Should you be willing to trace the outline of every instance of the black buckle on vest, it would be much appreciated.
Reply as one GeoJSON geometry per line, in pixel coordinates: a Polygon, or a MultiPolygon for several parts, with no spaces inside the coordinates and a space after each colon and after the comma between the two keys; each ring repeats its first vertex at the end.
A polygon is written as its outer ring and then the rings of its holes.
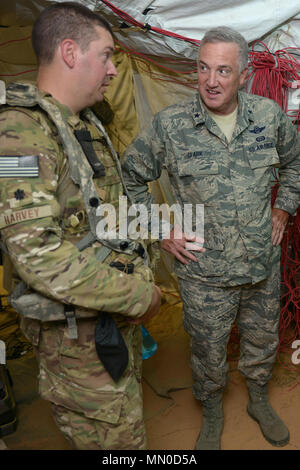
{"type": "Polygon", "coordinates": [[[139,243],[137,248],[133,251],[135,252],[142,258],[146,257],[145,256],[145,250],[143,246],[139,243]]]}
{"type": "Polygon", "coordinates": [[[99,160],[96,154],[92,144],[92,138],[90,132],[87,130],[75,130],[74,133],[75,136],[81,146],[84,153],[88,161],[94,172],[93,178],[102,177],[100,176],[105,176],[105,168],[103,164],[99,160]]]}
{"type": "Polygon", "coordinates": [[[112,262],[110,263],[110,267],[113,267],[119,270],[128,274],[132,274],[134,271],[134,264],[132,263],[124,264],[120,262],[116,261],[118,262],[112,262]]]}

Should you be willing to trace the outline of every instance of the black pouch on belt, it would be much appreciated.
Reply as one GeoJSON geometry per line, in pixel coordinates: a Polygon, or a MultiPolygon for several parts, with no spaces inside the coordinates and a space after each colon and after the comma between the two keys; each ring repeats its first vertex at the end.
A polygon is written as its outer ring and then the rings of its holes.
{"type": "Polygon", "coordinates": [[[95,342],[97,354],[103,365],[114,381],[117,382],[125,370],[128,364],[128,350],[124,340],[119,330],[112,317],[106,312],[101,312],[101,316],[96,325],[95,332],[95,342]]]}

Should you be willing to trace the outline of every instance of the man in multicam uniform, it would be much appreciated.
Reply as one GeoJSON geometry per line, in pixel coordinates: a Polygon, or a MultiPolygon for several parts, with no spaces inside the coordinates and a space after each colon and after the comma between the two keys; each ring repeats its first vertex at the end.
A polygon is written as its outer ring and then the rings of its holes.
{"type": "Polygon", "coordinates": [[[126,151],[122,166],[127,189],[136,203],[146,203],[149,209],[152,201],[145,184],[160,177],[163,167],[168,171],[176,202],[183,208],[185,204],[204,204],[204,253],[194,249],[194,253],[185,248],[192,238],[182,234],[181,240],[174,238],[174,229],[162,242],[162,247],[175,255],[175,271],[178,277],[183,306],[183,323],[191,338],[191,364],[194,382],[194,396],[202,402],[203,424],[195,449],[219,449],[223,424],[222,396],[227,380],[228,366],[226,362],[227,346],[234,320],[238,325],[240,336],[240,350],[239,369],[245,377],[249,392],[248,414],[258,422],[265,437],[271,444],[281,446],[289,442],[289,431],[272,408],[267,398],[267,386],[272,374],[278,343],[278,329],[280,314],[280,245],[289,214],[295,214],[299,203],[300,175],[300,152],[296,129],[278,105],[273,101],[239,91],[247,74],[248,52],[247,43],[241,35],[226,27],[208,31],[201,42],[198,66],[198,94],[190,101],[168,107],[155,116],[149,128],[141,133],[126,151]],[[271,187],[274,168],[278,168],[281,183],[274,208],[271,213],[271,187]]]}
{"type": "Polygon", "coordinates": [[[112,203],[118,211],[119,196],[124,192],[119,164],[113,156],[109,141],[94,123],[91,112],[80,113],[85,108],[101,101],[107,86],[116,73],[112,60],[114,45],[111,28],[104,18],[77,4],[67,2],[51,6],[42,12],[33,27],[33,44],[38,60],[38,74],[37,85],[26,83],[8,84],[6,96],[8,104],[0,108],[0,150],[1,198],[0,213],[1,237],[16,273],[29,286],[29,291],[20,299],[41,298],[40,304],[32,305],[41,321],[30,318],[31,313],[25,309],[22,325],[25,333],[35,346],[40,366],[39,390],[42,397],[51,402],[55,420],[62,432],[76,449],[145,449],[146,445],[141,385],[141,324],[158,312],[160,304],[160,289],[154,285],[151,271],[145,264],[144,247],[137,241],[130,250],[130,240],[122,243],[114,250],[94,239],[86,246],[76,246],[90,231],[89,217],[93,218],[85,204],[86,192],[94,190],[94,196],[89,199],[92,212],[99,203],[112,203]],[[115,382],[103,366],[96,352],[94,334],[102,311],[111,313],[128,347],[128,365],[119,380],[115,382]],[[100,164],[101,174],[89,181],[85,176],[91,168],[83,153],[81,161],[76,161],[82,148],[73,136],[79,130],[84,130],[96,157],[96,169],[100,164]],[[59,308],[63,305],[75,307],[76,324],[57,320],[59,308]],[[125,272],[110,266],[112,262],[125,268],[125,272]],[[65,144],[73,146],[67,155],[65,144]],[[133,274],[125,273],[130,264],[133,274]],[[75,185],[73,175],[79,178],[75,185]],[[49,310],[43,308],[45,302],[49,310]]]}

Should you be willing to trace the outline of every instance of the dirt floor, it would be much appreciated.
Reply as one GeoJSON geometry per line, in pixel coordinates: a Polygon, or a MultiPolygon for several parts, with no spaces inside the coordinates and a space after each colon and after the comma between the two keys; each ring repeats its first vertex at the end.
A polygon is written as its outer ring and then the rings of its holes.
{"type": "MultiPolygon", "coordinates": [[[[181,324],[181,305],[175,298],[173,304],[164,306],[160,320],[154,320],[146,325],[158,344],[158,349],[154,356],[144,361],[143,383],[144,399],[144,410],[149,450],[193,450],[201,426],[202,416],[201,404],[193,398],[191,371],[189,365],[189,339],[181,324]]],[[[282,448],[273,448],[262,436],[258,424],[251,419],[246,412],[247,392],[244,380],[237,370],[236,347],[233,343],[229,350],[230,380],[224,396],[225,425],[222,440],[222,450],[300,450],[300,366],[293,365],[291,361],[292,350],[279,356],[269,390],[271,403],[289,428],[291,437],[289,444],[282,448]]],[[[31,349],[17,359],[8,360],[8,365],[14,382],[13,391],[17,403],[18,423],[16,431],[0,439],[0,448],[7,448],[11,450],[66,450],[70,448],[68,444],[57,429],[51,416],[49,404],[37,396],[37,365],[31,349]]]]}

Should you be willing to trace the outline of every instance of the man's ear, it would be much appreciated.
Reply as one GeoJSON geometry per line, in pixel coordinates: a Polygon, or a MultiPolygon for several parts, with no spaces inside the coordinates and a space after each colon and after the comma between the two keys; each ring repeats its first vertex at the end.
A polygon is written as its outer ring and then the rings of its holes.
{"type": "Polygon", "coordinates": [[[69,68],[73,68],[75,64],[76,60],[76,55],[78,46],[77,45],[72,39],[66,39],[62,41],[60,45],[60,49],[61,57],[64,62],[69,68]]]}
{"type": "Polygon", "coordinates": [[[241,72],[240,77],[240,89],[243,86],[248,73],[248,67],[247,67],[241,72]]]}

